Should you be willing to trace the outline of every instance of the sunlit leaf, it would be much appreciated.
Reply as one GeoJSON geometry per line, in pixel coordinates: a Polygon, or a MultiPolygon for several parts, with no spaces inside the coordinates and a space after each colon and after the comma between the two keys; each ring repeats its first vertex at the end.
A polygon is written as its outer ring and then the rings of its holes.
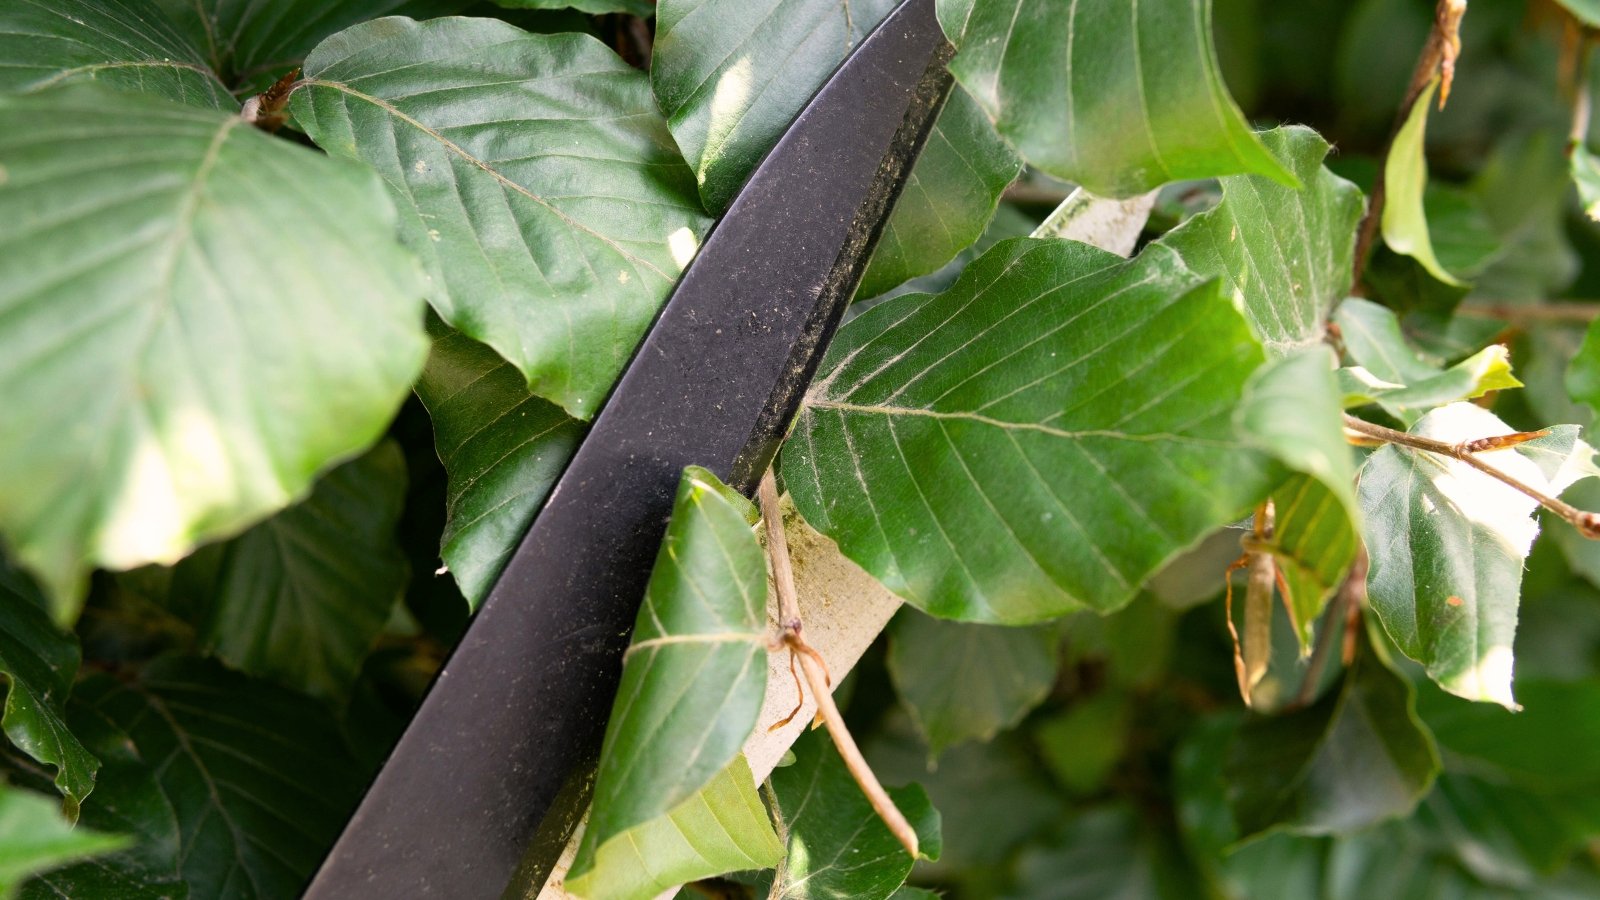
{"type": "Polygon", "coordinates": [[[1507,347],[1493,344],[1446,369],[1421,355],[1403,335],[1399,320],[1391,310],[1361,298],[1350,298],[1340,305],[1335,316],[1346,352],[1361,369],[1346,376],[1346,388],[1359,386],[1359,390],[1345,392],[1354,400],[1377,403],[1386,411],[1406,424],[1413,424],[1430,409],[1459,400],[1475,399],[1491,391],[1523,386],[1512,374],[1507,347]]]}
{"type": "Polygon", "coordinates": [[[0,431],[0,524],[17,559],[41,578],[62,616],[70,616],[92,565],[119,568],[176,560],[199,543],[231,534],[302,496],[318,471],[369,446],[387,425],[420,368],[426,351],[416,266],[394,239],[394,210],[372,173],[263,134],[228,115],[84,84],[0,100],[0,246],[0,393],[8,398],[8,426],[0,431]]]}
{"type": "Polygon", "coordinates": [[[592,37],[580,34],[534,35],[495,19],[444,18],[426,22],[389,18],[359,24],[325,41],[305,60],[304,81],[290,104],[297,121],[329,154],[363,160],[383,175],[402,212],[402,236],[433,276],[428,298],[450,326],[489,345],[523,372],[531,389],[584,419],[594,414],[709,225],[694,196],[692,182],[652,101],[646,77],[592,37]],[[584,85],[581,104],[569,96],[575,82],[584,85]]]}

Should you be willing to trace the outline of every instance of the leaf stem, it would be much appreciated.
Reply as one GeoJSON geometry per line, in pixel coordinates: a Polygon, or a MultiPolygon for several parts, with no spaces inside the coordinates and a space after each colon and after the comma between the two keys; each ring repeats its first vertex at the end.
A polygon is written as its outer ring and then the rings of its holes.
{"type": "Polygon", "coordinates": [[[1369,559],[1364,545],[1358,544],[1356,556],[1337,595],[1324,614],[1322,628],[1319,632],[1306,671],[1294,700],[1289,705],[1288,709],[1300,709],[1312,704],[1337,637],[1349,632],[1352,609],[1359,610],[1365,596],[1369,559]]]}
{"type": "Polygon", "coordinates": [[[829,676],[818,654],[804,642],[798,598],[774,475],[770,469],[762,477],[757,491],[768,538],[768,551],[772,564],[783,642],[798,658],[826,727],[848,770],[877,814],[914,860],[920,856],[916,832],[882,786],[861,753],[832,697],[829,676]]]}
{"type": "Polygon", "coordinates": [[[1368,438],[1456,459],[1502,482],[1537,501],[1546,508],[1571,524],[1586,538],[1600,540],[1600,514],[1578,509],[1527,484],[1483,460],[1479,453],[1511,446],[1521,434],[1453,444],[1389,428],[1344,414],[1343,423],[1346,429],[1368,438]]]}

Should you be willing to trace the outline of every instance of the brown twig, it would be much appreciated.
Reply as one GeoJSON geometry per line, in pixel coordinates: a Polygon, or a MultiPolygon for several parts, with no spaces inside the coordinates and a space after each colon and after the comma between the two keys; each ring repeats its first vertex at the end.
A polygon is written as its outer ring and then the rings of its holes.
{"type": "MultiPolygon", "coordinates": [[[[1318,634],[1306,671],[1294,700],[1289,704],[1288,709],[1298,709],[1310,705],[1314,698],[1336,638],[1347,635],[1351,628],[1351,609],[1359,611],[1366,594],[1366,579],[1369,563],[1366,547],[1358,544],[1356,557],[1339,590],[1324,616],[1322,629],[1318,634]]],[[[1347,639],[1340,644],[1348,644],[1347,639]]]]}
{"type": "Polygon", "coordinates": [[[1467,0],[1437,0],[1434,23],[1411,75],[1411,79],[1381,156],[1366,212],[1359,226],[1353,266],[1353,284],[1359,285],[1379,228],[1386,199],[1386,166],[1395,138],[1408,119],[1419,97],[1436,76],[1440,78],[1439,108],[1444,108],[1449,96],[1460,51],[1459,26],[1467,8],[1467,0]]]}
{"type": "Polygon", "coordinates": [[[1495,438],[1453,444],[1392,429],[1345,414],[1342,419],[1345,429],[1369,438],[1456,459],[1502,482],[1537,501],[1547,509],[1568,522],[1586,538],[1600,540],[1600,514],[1578,509],[1527,484],[1483,460],[1477,454],[1507,447],[1537,437],[1541,433],[1521,433],[1495,438]]]}
{"type": "Polygon", "coordinates": [[[763,475],[758,491],[759,502],[766,529],[778,603],[782,644],[788,647],[798,658],[828,732],[847,768],[877,814],[914,860],[920,855],[916,832],[882,786],[861,753],[832,697],[829,676],[819,654],[804,641],[798,599],[774,476],[770,470],[763,475]]]}

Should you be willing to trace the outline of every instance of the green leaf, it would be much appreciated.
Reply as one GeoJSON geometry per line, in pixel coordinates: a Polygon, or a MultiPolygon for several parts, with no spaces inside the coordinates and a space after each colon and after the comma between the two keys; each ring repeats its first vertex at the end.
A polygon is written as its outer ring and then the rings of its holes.
{"type": "Polygon", "coordinates": [[[1106,197],[1129,197],[1177,180],[1255,173],[1294,187],[1297,179],[1258,141],[1222,83],[1211,42],[1211,0],[1150,0],[1131,4],[1117,0],[1064,3],[1053,0],[939,0],[939,15],[945,31],[960,50],[949,67],[959,82],[973,95],[1003,135],[1031,165],[1106,197]]]}
{"type": "Polygon", "coordinates": [[[1572,400],[1585,405],[1594,413],[1600,413],[1600,321],[1589,323],[1581,345],[1569,364],[1566,375],[1566,388],[1572,400]]]}
{"type": "Polygon", "coordinates": [[[647,18],[655,14],[655,3],[651,0],[492,0],[499,6],[515,9],[538,9],[545,10],[571,8],[592,15],[612,13],[624,13],[647,18]]]}
{"type": "Polygon", "coordinates": [[[30,581],[0,558],[0,674],[7,684],[5,705],[0,725],[13,745],[39,762],[56,768],[54,784],[64,797],[65,814],[70,823],[77,821],[80,805],[93,789],[100,763],[73,734],[65,720],[64,707],[80,664],[82,654],[75,638],[62,632],[51,619],[44,599],[30,581]]]}
{"type": "Polygon", "coordinates": [[[1016,864],[1018,886],[1006,896],[1015,900],[1185,900],[1207,896],[1200,887],[1200,878],[1170,830],[1151,820],[1127,803],[1094,808],[1074,815],[1048,840],[1024,850],[1016,864]]]}
{"type": "Polygon", "coordinates": [[[432,418],[437,450],[448,474],[447,519],[441,541],[441,556],[474,609],[485,599],[577,445],[584,427],[555,405],[529,393],[525,377],[490,348],[434,322],[434,346],[415,389],[432,418]]]}
{"type": "Polygon", "coordinates": [[[1297,190],[1256,174],[1221,178],[1223,200],[1214,208],[1182,224],[1153,245],[1176,253],[1188,268],[1203,277],[1220,277],[1239,300],[1252,327],[1271,353],[1281,355],[1321,340],[1330,309],[1347,294],[1351,284],[1355,231],[1365,206],[1359,189],[1322,166],[1330,146],[1312,130],[1299,127],[1284,127],[1260,134],[1261,141],[1305,187],[1297,190]]]}
{"type": "Polygon", "coordinates": [[[1353,831],[1388,818],[1407,815],[1430,788],[1440,763],[1431,737],[1416,716],[1410,685],[1388,667],[1378,646],[1366,642],[1340,684],[1310,707],[1279,716],[1250,716],[1240,728],[1227,759],[1228,801],[1243,839],[1278,828],[1301,834],[1326,834],[1353,831]]]}
{"type": "Polygon", "coordinates": [[[407,567],[394,537],[406,489],[406,466],[397,445],[387,440],[363,456],[332,471],[317,482],[310,497],[223,544],[205,547],[175,567],[163,602],[194,625],[200,645],[237,669],[319,696],[337,699],[347,696],[374,640],[387,622],[407,579],[407,567]]]}
{"type": "Polygon", "coordinates": [[[1418,707],[1432,732],[1453,758],[1461,758],[1468,769],[1482,771],[1486,768],[1541,791],[1568,795],[1589,794],[1600,781],[1600,755],[1573,752],[1574,748],[1592,746],[1600,739],[1600,684],[1594,681],[1566,682],[1528,680],[1518,685],[1524,706],[1516,713],[1496,706],[1468,702],[1425,687],[1420,691],[1418,707]]]}
{"type": "MultiPolygon", "coordinates": [[[[787,839],[787,854],[775,873],[769,900],[884,900],[894,894],[907,878],[915,861],[879,817],[850,774],[825,730],[813,729],[794,744],[795,764],[775,770],[770,778],[773,813],[787,839]]],[[[890,796],[917,833],[920,854],[934,861],[941,857],[941,818],[920,786],[888,789],[890,796]]]]}
{"type": "Polygon", "coordinates": [[[297,896],[345,822],[367,780],[346,751],[336,725],[320,703],[198,660],[169,657],[151,664],[134,680],[95,677],[79,685],[73,702],[82,718],[94,723],[100,738],[92,744],[107,761],[94,802],[85,806],[83,824],[93,828],[137,834],[141,842],[122,853],[46,875],[28,894],[84,897],[175,896],[253,899],[297,896]]]}
{"type": "Polygon", "coordinates": [[[259,91],[296,66],[322,39],[356,23],[391,14],[428,18],[456,13],[471,5],[471,0],[297,0],[277,0],[269,5],[246,0],[154,0],[203,53],[214,71],[237,90],[259,91]]]}
{"type": "Polygon", "coordinates": [[[1021,628],[940,621],[912,610],[904,610],[889,624],[887,664],[894,687],[926,739],[934,758],[950,746],[969,739],[990,740],[1002,729],[1010,729],[1046,698],[1055,679],[1057,666],[1058,630],[1052,626],[1021,628]]]}
{"type": "Polygon", "coordinates": [[[1399,320],[1390,309],[1360,298],[1349,298],[1340,305],[1335,316],[1347,354],[1362,370],[1345,383],[1352,388],[1355,381],[1365,381],[1350,399],[1356,402],[1377,402],[1384,410],[1408,425],[1413,425],[1430,409],[1460,400],[1474,399],[1492,391],[1523,386],[1512,374],[1507,347],[1493,344],[1446,369],[1423,357],[1404,337],[1399,320]]]}
{"type": "MultiPolygon", "coordinates": [[[[702,468],[690,467],[683,472],[672,514],[624,662],[623,675],[603,745],[590,820],[568,881],[582,884],[609,843],[629,844],[633,831],[665,817],[692,798],[736,758],[755,725],[766,692],[767,562],[751,528],[758,515],[753,505],[702,468]]],[[[744,848],[753,858],[762,845],[753,834],[744,848]]],[[[729,870],[701,871],[700,878],[729,870]]]]}
{"type": "MultiPolygon", "coordinates": [[[[1446,690],[1470,699],[1491,700],[1512,708],[1512,649],[1523,563],[1539,527],[1532,516],[1538,505],[1536,500],[1457,460],[1389,444],[1372,453],[1360,472],[1359,498],[1366,515],[1365,537],[1370,556],[1368,590],[1372,609],[1400,650],[1426,667],[1429,675],[1446,690]]],[[[1569,457],[1589,451],[1576,443],[1576,427],[1555,428],[1549,436],[1481,456],[1484,461],[1548,495],[1559,494],[1575,474],[1563,465],[1569,457]]],[[[1471,404],[1459,403],[1433,410],[1411,429],[1411,433],[1450,443],[1512,433],[1511,429],[1489,412],[1471,404]]]]}
{"type": "Polygon", "coordinates": [[[1496,777],[1496,773],[1462,774],[1447,772],[1440,775],[1437,784],[1418,811],[1417,823],[1446,840],[1458,859],[1485,882],[1532,890],[1542,878],[1557,871],[1590,836],[1600,830],[1596,817],[1600,804],[1592,793],[1581,795],[1542,795],[1496,777]]]}
{"type": "Polygon", "coordinates": [[[125,837],[72,828],[72,823],[63,817],[57,803],[42,795],[0,784],[0,896],[11,897],[19,884],[32,875],[89,857],[114,851],[128,844],[125,837]]]}
{"type": "Polygon", "coordinates": [[[82,84],[19,97],[0,97],[0,161],[7,173],[0,196],[0,393],[10,399],[8,428],[0,436],[0,524],[17,558],[43,580],[62,618],[71,618],[91,565],[120,568],[176,560],[201,542],[232,534],[304,494],[318,471],[373,444],[403,399],[426,354],[415,265],[394,240],[394,211],[372,174],[251,129],[239,118],[82,84]]]}
{"type": "Polygon", "coordinates": [[[1428,178],[1425,150],[1425,129],[1432,102],[1439,85],[1439,78],[1435,77],[1416,99],[1400,129],[1395,135],[1385,162],[1387,196],[1381,219],[1384,241],[1395,251],[1415,258],[1435,278],[1449,285],[1463,285],[1462,281],[1449,272],[1437,258],[1430,232],[1424,201],[1428,178]]]}
{"type": "Polygon", "coordinates": [[[582,418],[592,416],[631,355],[709,224],[694,198],[692,182],[650,97],[646,79],[593,37],[579,34],[534,35],[497,20],[452,18],[421,22],[389,17],[355,26],[323,42],[305,61],[305,80],[291,102],[296,119],[329,154],[363,160],[383,175],[403,212],[402,236],[432,274],[429,301],[450,326],[489,345],[524,372],[531,390],[582,418]],[[572,84],[584,84],[583,102],[572,102],[572,84]]]}
{"type": "Polygon", "coordinates": [[[1555,0],[1562,6],[1585,24],[1591,27],[1600,27],[1600,0],[1555,0]]]}
{"type": "Polygon", "coordinates": [[[1132,709],[1129,697],[1119,692],[1107,690],[1074,704],[1068,709],[1039,723],[1032,731],[1044,764],[1062,786],[1076,796],[1092,795],[1106,786],[1106,781],[1128,750],[1132,709]]]}
{"type": "MultiPolygon", "coordinates": [[[[199,50],[176,29],[153,0],[15,0],[0,6],[0,58],[7,62],[0,70],[0,92],[13,93],[35,91],[63,82],[94,81],[116,90],[153,94],[190,105],[221,110],[236,110],[238,105],[205,62],[199,50]]],[[[109,96],[102,114],[120,116],[120,101],[109,96]]]]}
{"type": "Polygon", "coordinates": [[[1012,154],[972,99],[964,91],[954,90],[936,121],[896,203],[857,290],[857,298],[875,297],[913,278],[936,271],[979,238],[995,215],[1002,194],[1018,173],[1020,161],[1012,154]]]}
{"type": "Polygon", "coordinates": [[[1585,214],[1592,219],[1600,220],[1600,160],[1581,143],[1573,143],[1570,155],[1572,173],[1585,214]]]}
{"type": "Polygon", "coordinates": [[[1429,227],[1433,248],[1439,263],[1445,270],[1466,278],[1474,277],[1490,265],[1503,250],[1500,240],[1474,193],[1452,185],[1430,182],[1424,190],[1424,211],[1429,227]]]}
{"type": "Polygon", "coordinates": [[[742,755],[737,755],[727,768],[665,815],[644,823],[628,833],[630,839],[609,841],[599,847],[591,867],[577,877],[569,874],[563,888],[574,896],[596,900],[647,900],[681,884],[735,871],[769,868],[779,863],[784,851],[758,795],[749,767],[742,755]]]}
{"type": "Polygon", "coordinates": [[[725,209],[753,169],[829,75],[897,4],[896,0],[856,0],[852,4],[833,0],[659,0],[650,78],[660,107],[668,118],[673,136],[689,162],[706,209],[718,214],[725,209]]]}
{"type": "Polygon", "coordinates": [[[1086,606],[1104,612],[1122,606],[1161,564],[1251,507],[1274,482],[1271,464],[1241,445],[1231,415],[1263,353],[1215,281],[1201,286],[1168,259],[1130,261],[1073,241],[1023,239],[1002,242],[968,267],[943,295],[904,295],[875,306],[846,324],[835,339],[783,456],[785,482],[806,520],[836,541],[844,553],[906,600],[940,617],[1013,624],[1035,622],[1086,606]]]}

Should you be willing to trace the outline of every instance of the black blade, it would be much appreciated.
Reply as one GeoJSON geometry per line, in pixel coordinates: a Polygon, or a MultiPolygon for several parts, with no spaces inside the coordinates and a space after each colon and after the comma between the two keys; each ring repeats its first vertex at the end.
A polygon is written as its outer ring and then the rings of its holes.
{"type": "Polygon", "coordinates": [[[499,897],[514,875],[523,887],[541,884],[588,803],[592,774],[621,670],[621,660],[684,465],[702,464],[748,494],[769,463],[854,289],[877,236],[950,86],[944,67],[951,51],[934,16],[934,0],[907,0],[858,49],[814,98],[745,186],[680,283],[518,549],[311,885],[309,898],[499,897]]]}

